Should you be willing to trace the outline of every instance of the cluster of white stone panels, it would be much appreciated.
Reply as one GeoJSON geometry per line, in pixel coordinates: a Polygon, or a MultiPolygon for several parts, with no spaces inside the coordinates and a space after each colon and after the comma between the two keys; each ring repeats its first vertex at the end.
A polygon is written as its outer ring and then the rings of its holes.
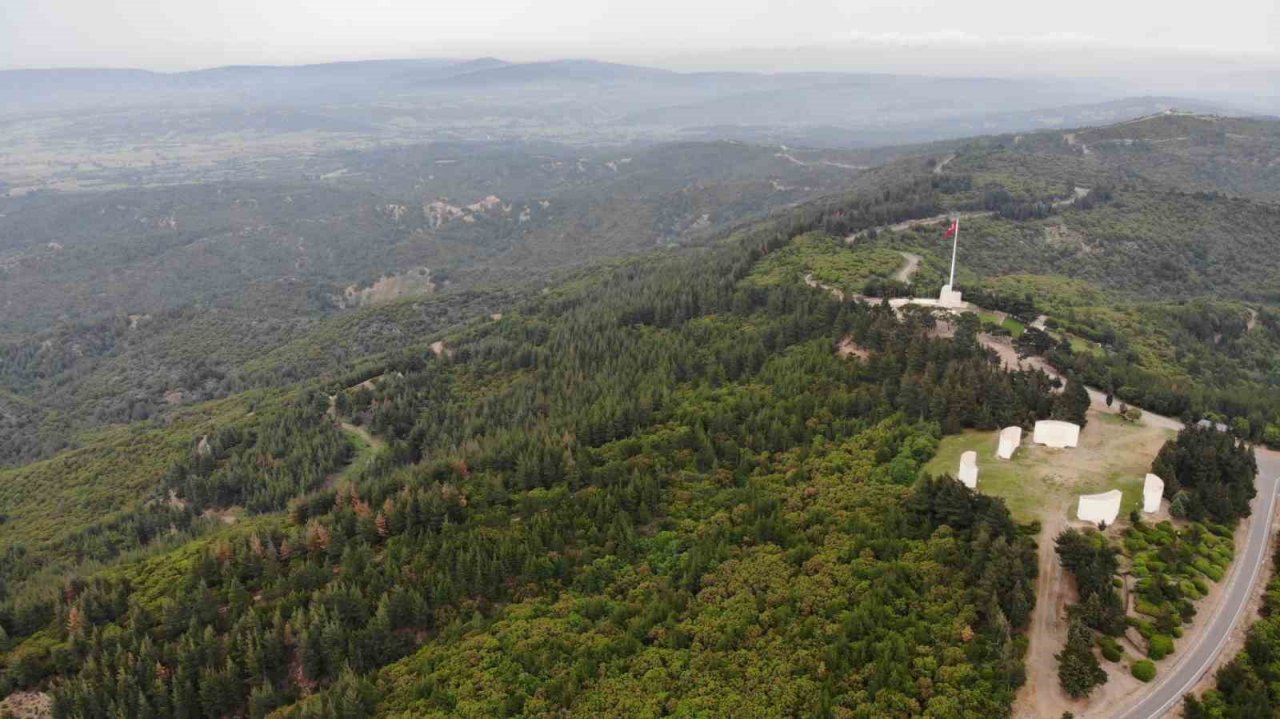
{"type": "MultiPolygon", "coordinates": [[[[1119,514],[1123,495],[1118,489],[1103,493],[1079,496],[1077,515],[1081,521],[1114,523],[1119,514]]],[[[1036,423],[1033,434],[1033,442],[1055,448],[1073,448],[1078,446],[1081,427],[1073,423],[1055,420],[1043,420],[1036,423]]],[[[1155,474],[1147,474],[1144,482],[1143,499],[1143,512],[1152,513],[1159,510],[1163,494],[1164,482],[1155,474]]],[[[1023,431],[1021,427],[1011,426],[1000,431],[997,457],[1008,461],[1021,445],[1023,431]]],[[[958,475],[961,482],[971,489],[976,489],[978,477],[977,454],[973,451],[966,451],[961,457],[958,475]]]]}
{"type": "MultiPolygon", "coordinates": [[[[1084,521],[1114,523],[1119,514],[1122,497],[1120,490],[1112,490],[1105,493],[1080,496],[1077,512],[1078,518],[1084,521]]],[[[1163,495],[1164,481],[1156,475],[1148,473],[1144,480],[1142,512],[1153,513],[1159,511],[1163,495]]]]}
{"type": "MultiPolygon", "coordinates": [[[[997,457],[1006,460],[1011,459],[1013,454],[1021,446],[1022,428],[1017,426],[1012,426],[1004,429],[1000,432],[997,457]]],[[[977,466],[977,453],[973,451],[967,451],[962,454],[958,471],[958,479],[970,489],[976,489],[977,485],[979,470],[977,466]]]]}
{"type": "MultiPolygon", "coordinates": [[[[1119,515],[1122,498],[1121,490],[1112,490],[1104,493],[1080,496],[1076,515],[1081,521],[1114,523],[1119,515]]],[[[1153,513],[1159,511],[1163,496],[1164,482],[1158,476],[1148,473],[1144,480],[1142,512],[1153,513]]]]}
{"type": "MultiPolygon", "coordinates": [[[[1000,459],[1008,460],[1012,458],[1013,453],[1020,447],[1022,438],[1022,427],[1012,426],[1003,429],[1000,433],[997,455],[1000,459]]],[[[977,465],[977,453],[973,451],[967,451],[962,454],[958,471],[958,479],[970,489],[976,489],[979,471],[977,465]]]]}

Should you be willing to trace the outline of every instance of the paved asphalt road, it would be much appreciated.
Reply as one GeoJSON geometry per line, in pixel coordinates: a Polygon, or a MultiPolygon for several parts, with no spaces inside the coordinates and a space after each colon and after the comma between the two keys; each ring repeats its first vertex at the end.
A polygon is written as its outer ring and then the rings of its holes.
{"type": "MultiPolygon", "coordinates": [[[[1236,624],[1254,620],[1245,611],[1254,590],[1263,575],[1262,570],[1271,553],[1271,527],[1277,503],[1277,488],[1280,484],[1280,453],[1260,449],[1256,454],[1259,472],[1256,480],[1257,494],[1253,502],[1251,520],[1243,550],[1238,553],[1226,578],[1226,594],[1214,615],[1208,618],[1208,629],[1199,635],[1195,644],[1185,647],[1180,646],[1172,664],[1160,667],[1160,674],[1138,699],[1112,716],[1122,719],[1154,719],[1164,716],[1180,705],[1182,698],[1208,672],[1223,650],[1236,624]]],[[[1146,423],[1176,431],[1182,428],[1182,423],[1174,419],[1146,412],[1143,416],[1146,423]]],[[[1102,392],[1088,388],[1094,407],[1100,411],[1114,411],[1106,406],[1102,392]]]]}
{"type": "Polygon", "coordinates": [[[1258,494],[1254,501],[1252,516],[1244,548],[1238,555],[1228,576],[1226,594],[1218,611],[1195,645],[1185,648],[1179,647],[1178,658],[1171,668],[1162,668],[1162,675],[1137,703],[1116,715],[1121,719],[1150,719],[1161,717],[1179,705],[1182,699],[1211,667],[1223,649],[1237,623],[1252,621],[1254,617],[1246,615],[1246,608],[1270,552],[1270,531],[1275,510],[1277,485],[1280,480],[1280,454],[1261,450],[1257,454],[1259,473],[1256,483],[1258,494]]]}

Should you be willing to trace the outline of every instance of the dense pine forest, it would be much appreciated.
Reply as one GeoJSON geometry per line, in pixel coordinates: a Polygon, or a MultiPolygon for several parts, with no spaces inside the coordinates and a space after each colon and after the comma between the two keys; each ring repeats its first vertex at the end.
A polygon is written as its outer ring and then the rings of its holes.
{"type": "MultiPolygon", "coordinates": [[[[1092,160],[1054,134],[954,143],[951,160],[914,155],[849,181],[846,192],[768,214],[717,193],[725,211],[707,229],[694,220],[709,201],[684,199],[670,235],[687,243],[514,280],[518,258],[493,270],[504,286],[473,285],[373,306],[336,308],[330,275],[249,283],[233,301],[158,303],[150,314],[66,317],[37,331],[0,336],[0,466],[0,528],[0,697],[18,689],[47,691],[56,718],[623,717],[638,716],[1007,717],[1024,672],[1025,633],[1035,602],[1036,526],[1017,526],[1002,502],[922,471],[944,436],[1056,418],[1084,422],[1090,386],[1154,412],[1227,422],[1229,432],[1186,430],[1155,459],[1178,525],[1132,521],[1119,544],[1093,529],[1061,534],[1057,554],[1081,592],[1060,657],[1062,686],[1082,697],[1106,679],[1095,653],[1128,629],[1165,640],[1193,618],[1200,587],[1140,580],[1133,588],[1148,620],[1128,617],[1114,584],[1121,550],[1135,567],[1155,555],[1170,568],[1230,553],[1228,526],[1248,512],[1255,466],[1246,442],[1280,446],[1280,316],[1275,309],[1272,187],[1231,197],[1209,191],[1186,163],[1208,145],[1151,145],[1135,164],[1114,148],[1092,160]],[[986,310],[944,323],[925,311],[894,312],[881,298],[936,294],[949,260],[934,216],[965,213],[961,287],[986,310]],[[1071,379],[1065,385],[1037,371],[1006,372],[983,341],[1006,335],[1022,355],[1041,355],[1071,379]],[[905,252],[922,256],[914,279],[896,279],[905,252]]],[[[1265,620],[1192,717],[1256,716],[1234,707],[1264,705],[1272,645],[1265,620]]],[[[1226,155],[1212,176],[1247,184],[1253,155],[1226,155]]],[[[402,240],[409,231],[354,205],[350,212],[402,240]]],[[[383,259],[366,257],[363,281],[374,279],[383,259]]],[[[54,217],[55,199],[30,199],[54,217]]],[[[672,196],[644,193],[655,209],[672,196]]]]}
{"type": "Polygon", "coordinates": [[[811,227],[865,224],[913,212],[925,185],[757,225],[699,253],[657,255],[595,272],[447,337],[445,351],[408,353],[330,385],[305,387],[265,402],[251,417],[192,439],[143,513],[202,513],[239,505],[248,515],[232,527],[203,529],[193,541],[50,584],[7,577],[0,616],[5,648],[3,690],[48,684],[58,717],[251,717],[695,715],[732,708],[755,716],[1005,716],[1021,679],[1022,629],[1033,605],[1034,545],[998,501],[975,494],[948,477],[916,482],[941,433],[1028,423],[1053,409],[1050,380],[1041,373],[1005,373],[976,341],[977,321],[963,323],[954,339],[934,339],[928,315],[899,319],[886,307],[841,302],[804,286],[744,283],[753,266],[811,227]],[[359,447],[338,420],[370,431],[386,448],[359,447]],[[868,353],[865,359],[842,357],[834,350],[845,336],[868,353]]]}

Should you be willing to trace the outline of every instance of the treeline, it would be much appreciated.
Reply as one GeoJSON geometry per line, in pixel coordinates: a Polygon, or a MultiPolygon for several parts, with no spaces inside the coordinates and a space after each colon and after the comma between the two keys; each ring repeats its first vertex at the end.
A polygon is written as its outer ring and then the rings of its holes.
{"type": "Polygon", "coordinates": [[[43,333],[0,343],[0,466],[37,460],[74,444],[79,432],[110,423],[168,420],[179,408],[257,388],[281,387],[348,372],[354,363],[384,362],[386,355],[406,351],[405,337],[440,332],[505,309],[528,290],[516,288],[454,292],[336,314],[327,314],[328,299],[296,283],[281,282],[267,288],[256,288],[235,308],[187,307],[140,317],[116,317],[89,323],[62,325],[43,333]]]}
{"type": "MultiPolygon", "coordinates": [[[[924,712],[977,716],[1005,715],[1022,675],[1018,631],[1030,613],[1035,551],[999,503],[941,479],[910,489],[942,430],[1024,424],[1053,410],[1049,379],[1040,373],[1003,373],[966,328],[954,341],[931,339],[923,317],[899,321],[888,308],[834,302],[824,293],[799,287],[749,288],[740,283],[757,260],[815,222],[861,226],[908,210],[910,193],[867,206],[776,222],[694,257],[658,256],[601,272],[596,279],[544,294],[500,321],[478,325],[449,342],[453,353],[406,364],[337,404],[388,441],[388,449],[349,483],[312,492],[336,432],[313,395],[256,433],[215,436],[173,475],[171,486],[199,505],[234,501],[265,510],[293,491],[286,520],[256,522],[119,571],[67,586],[40,641],[29,640],[5,656],[4,688],[27,686],[53,675],[56,717],[262,715],[313,694],[290,715],[357,718],[414,704],[413,715],[552,715],[601,701],[598,693],[639,676],[657,651],[686,657],[741,656],[762,636],[801,671],[772,688],[801,714],[924,712]],[[373,672],[412,651],[451,652],[468,633],[496,637],[521,605],[563,600],[593,604],[576,636],[599,644],[600,652],[516,653],[521,673],[483,663],[449,675],[426,672],[404,699],[395,673],[373,679],[373,672]],[[780,601],[773,619],[756,628],[718,624],[720,588],[740,571],[828,586],[820,606],[798,594],[780,601]],[[503,686],[500,699],[463,705],[474,682],[503,686]],[[839,358],[834,345],[844,336],[871,352],[866,362],[839,358]],[[288,482],[272,472],[296,467],[288,482]],[[643,575],[644,590],[624,590],[643,575]]],[[[748,701],[746,677],[707,670],[672,685],[671,702],[748,701]]]]}
{"type": "MultiPolygon", "coordinates": [[[[1020,353],[1045,357],[1054,367],[1070,372],[1089,385],[1146,410],[1192,422],[1207,417],[1226,424],[1233,435],[1248,442],[1280,448],[1280,396],[1270,385],[1271,360],[1280,344],[1280,333],[1265,323],[1273,321],[1271,311],[1261,311],[1256,328],[1250,331],[1247,316],[1237,307],[1217,307],[1206,302],[1148,309],[1142,321],[1152,323],[1148,331],[1173,345],[1177,366],[1154,368],[1145,366],[1133,343],[1151,338],[1130,337],[1108,324],[1050,318],[1049,326],[1100,344],[1103,351],[1077,351],[1066,338],[1056,342],[1048,333],[1029,327],[1016,341],[1020,353]]],[[[976,294],[975,298],[994,299],[994,305],[1025,319],[1032,308],[1015,298],[976,294]]]]}
{"type": "Polygon", "coordinates": [[[1173,516],[1230,525],[1250,514],[1250,502],[1256,494],[1254,480],[1257,473],[1257,460],[1252,448],[1240,442],[1231,433],[1193,425],[1182,429],[1176,438],[1165,443],[1153,462],[1152,472],[1164,480],[1164,496],[1171,500],[1170,511],[1173,516]]]}
{"type": "Polygon", "coordinates": [[[1068,608],[1069,620],[1068,641],[1058,656],[1060,682],[1071,697],[1087,696],[1096,687],[1108,681],[1093,651],[1095,632],[1111,637],[1121,635],[1126,628],[1124,602],[1114,585],[1119,564],[1118,553],[1103,534],[1092,530],[1081,531],[1071,527],[1054,539],[1060,563],[1075,577],[1079,601],[1068,608]]]}

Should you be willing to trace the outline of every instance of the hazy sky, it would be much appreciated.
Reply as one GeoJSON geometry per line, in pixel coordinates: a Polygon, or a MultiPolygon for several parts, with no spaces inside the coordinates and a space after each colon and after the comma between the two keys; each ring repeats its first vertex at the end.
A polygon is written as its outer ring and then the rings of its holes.
{"type": "MultiPolygon", "coordinates": [[[[1280,0],[1220,0],[1210,3],[1169,0],[1076,0],[1034,4],[1023,0],[653,0],[614,2],[607,0],[201,0],[0,0],[0,67],[121,66],[179,69],[234,63],[288,63],[383,57],[496,55],[516,59],[580,56],[671,65],[730,64],[742,61],[744,49],[768,51],[759,57],[775,57],[785,49],[850,46],[887,49],[902,56],[920,48],[960,53],[1013,48],[1025,54],[1077,52],[1089,48],[1191,51],[1228,57],[1280,58],[1280,0]]],[[[810,53],[804,64],[822,63],[824,55],[810,53]]]]}

